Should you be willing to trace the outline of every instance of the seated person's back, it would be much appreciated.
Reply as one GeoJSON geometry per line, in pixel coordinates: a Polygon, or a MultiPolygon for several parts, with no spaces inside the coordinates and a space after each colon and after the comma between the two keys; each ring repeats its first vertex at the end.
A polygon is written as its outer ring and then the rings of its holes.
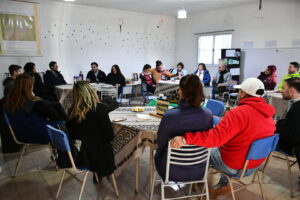
{"type": "MultiPolygon", "coordinates": [[[[203,88],[202,84],[199,79],[196,75],[189,75],[182,78],[180,82],[180,86],[179,93],[181,100],[178,107],[172,109],[167,111],[164,115],[159,127],[157,140],[158,146],[155,157],[155,161],[156,167],[158,172],[161,177],[165,178],[166,169],[166,165],[168,146],[168,140],[176,136],[183,135],[186,131],[191,130],[209,130],[213,125],[213,120],[211,112],[208,110],[199,106],[204,99],[203,88]]],[[[205,163],[200,163],[202,164],[192,166],[184,167],[180,166],[172,165],[170,169],[170,181],[185,181],[196,180],[201,179],[204,173],[205,169],[205,163]]]]}
{"type": "Polygon", "coordinates": [[[101,177],[111,175],[115,169],[114,154],[111,142],[114,138],[114,134],[107,110],[103,103],[99,103],[98,97],[96,93],[89,84],[83,81],[79,81],[74,85],[73,92],[73,103],[69,111],[67,125],[70,137],[81,141],[80,151],[77,159],[79,166],[87,168],[91,171],[96,172],[101,177]]]}
{"type": "Polygon", "coordinates": [[[49,143],[49,139],[46,127],[47,120],[66,120],[66,115],[62,107],[59,103],[52,103],[46,102],[42,100],[38,97],[33,94],[32,90],[34,82],[34,78],[31,76],[26,74],[22,74],[17,77],[10,93],[4,101],[5,101],[3,110],[6,112],[10,121],[15,134],[16,134],[17,139],[23,142],[36,143],[49,143]],[[21,93],[18,91],[22,91],[21,93]]]}

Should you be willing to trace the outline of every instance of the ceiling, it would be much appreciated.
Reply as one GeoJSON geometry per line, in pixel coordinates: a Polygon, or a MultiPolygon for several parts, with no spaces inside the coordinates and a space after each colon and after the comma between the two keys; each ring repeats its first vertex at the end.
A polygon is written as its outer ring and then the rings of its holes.
{"type": "MultiPolygon", "coordinates": [[[[139,12],[155,14],[161,14],[173,16],[176,16],[179,9],[184,8],[186,9],[188,14],[196,13],[200,13],[200,12],[209,10],[216,9],[238,5],[252,3],[257,3],[257,7],[260,0],[77,0],[74,2],[64,2],[66,3],[86,5],[122,10],[139,12]]],[[[58,1],[62,2],[62,0],[49,0],[52,1],[58,1]]],[[[42,0],[35,0],[38,1],[42,3],[42,0]]]]}

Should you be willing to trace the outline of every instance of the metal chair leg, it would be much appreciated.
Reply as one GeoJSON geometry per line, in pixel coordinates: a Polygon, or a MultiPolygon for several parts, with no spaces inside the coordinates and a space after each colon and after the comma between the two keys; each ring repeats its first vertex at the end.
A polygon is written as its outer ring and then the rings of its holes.
{"type": "Polygon", "coordinates": [[[153,198],[154,191],[156,176],[156,171],[154,171],[154,176],[153,177],[155,178],[153,178],[151,187],[150,200],[154,199],[153,198]]]}
{"type": "Polygon", "coordinates": [[[53,152],[53,149],[50,143],[49,144],[49,150],[51,154],[51,159],[53,162],[57,171],[59,170],[59,168],[56,163],[55,160],[55,156],[53,152]]]}
{"type": "Polygon", "coordinates": [[[86,181],[87,177],[89,171],[85,171],[87,172],[85,173],[81,188],[79,196],[79,198],[77,199],[81,200],[82,195],[86,181]]]}
{"type": "Polygon", "coordinates": [[[139,158],[136,159],[135,174],[135,193],[136,195],[139,191],[139,158]]]}
{"type": "Polygon", "coordinates": [[[261,171],[263,171],[263,173],[269,163],[272,156],[272,151],[267,158],[265,162],[264,166],[261,171]]]}
{"type": "Polygon", "coordinates": [[[262,199],[265,200],[263,190],[260,176],[258,171],[257,170],[257,174],[260,188],[262,196],[262,199]]]}
{"type": "Polygon", "coordinates": [[[228,178],[230,177],[225,174],[223,174],[226,178],[228,180],[231,191],[232,197],[233,200],[235,200],[235,196],[233,186],[230,178],[228,178]]]}
{"type": "Polygon", "coordinates": [[[285,156],[288,169],[289,180],[290,194],[291,198],[293,198],[294,197],[293,190],[292,174],[291,170],[290,161],[288,157],[286,156],[285,156]]]}
{"type": "Polygon", "coordinates": [[[114,174],[111,175],[111,176],[113,183],[113,184],[115,191],[117,197],[119,197],[119,193],[118,189],[115,178],[114,174]]]}
{"type": "MultiPolygon", "coordinates": [[[[206,186],[204,182],[202,189],[201,194],[205,194],[204,193],[206,189],[206,186]]],[[[200,197],[200,200],[203,200],[204,195],[200,197]]],[[[209,197],[205,198],[208,199],[208,198],[209,197]]]]}
{"type": "Polygon", "coordinates": [[[164,183],[161,179],[160,183],[161,181],[161,200],[165,200],[165,194],[164,187],[164,183]]]}
{"type": "Polygon", "coordinates": [[[189,190],[189,194],[190,196],[192,192],[192,188],[193,184],[190,184],[189,190]]]}
{"type": "Polygon", "coordinates": [[[61,188],[63,181],[65,173],[66,170],[64,169],[61,177],[58,189],[56,196],[56,200],[58,200],[59,195],[61,190],[61,188]]]}
{"type": "Polygon", "coordinates": [[[29,145],[25,144],[24,144],[21,150],[21,152],[19,156],[18,161],[17,160],[15,171],[13,175],[13,178],[15,178],[20,166],[21,162],[21,160],[26,150],[26,147],[29,145]]]}
{"type": "Polygon", "coordinates": [[[207,200],[209,200],[209,194],[208,183],[206,179],[205,185],[206,199],[207,200]]]}

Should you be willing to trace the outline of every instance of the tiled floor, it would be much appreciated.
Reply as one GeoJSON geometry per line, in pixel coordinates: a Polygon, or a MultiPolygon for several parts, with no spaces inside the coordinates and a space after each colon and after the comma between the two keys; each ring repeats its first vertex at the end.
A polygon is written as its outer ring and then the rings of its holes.
{"type": "MultiPolygon", "coordinates": [[[[11,200],[43,200],[54,199],[58,185],[61,171],[56,171],[50,160],[50,155],[48,149],[36,149],[26,154],[22,162],[19,174],[14,180],[11,176],[15,166],[17,155],[4,155],[0,154],[0,199],[11,200]]],[[[141,177],[139,194],[135,195],[134,190],[135,179],[134,174],[134,163],[117,178],[117,182],[120,194],[120,200],[144,200],[148,199],[148,181],[149,152],[146,150],[140,162],[140,169],[141,177]]],[[[284,200],[291,199],[289,195],[286,165],[284,161],[273,158],[263,177],[263,186],[266,199],[275,200],[284,200]]],[[[87,184],[82,199],[87,200],[109,200],[116,199],[111,182],[104,178],[99,185],[92,184],[92,178],[91,174],[88,178],[87,184]]],[[[60,199],[69,200],[77,199],[81,185],[74,179],[70,175],[66,175],[60,197],[60,199]]],[[[241,191],[236,194],[237,199],[246,200],[252,200],[261,199],[259,185],[253,185],[247,189],[241,191]]],[[[220,190],[210,190],[210,199],[222,200],[223,199],[231,199],[229,192],[229,188],[223,188],[220,190]]],[[[293,167],[293,177],[294,189],[296,197],[293,199],[300,199],[300,188],[298,181],[299,170],[297,165],[293,167]]],[[[215,184],[218,179],[218,175],[209,176],[209,181],[210,185],[215,184]]],[[[160,199],[159,185],[155,191],[155,199],[160,199]]],[[[168,195],[175,193],[171,188],[167,190],[168,195]]]]}

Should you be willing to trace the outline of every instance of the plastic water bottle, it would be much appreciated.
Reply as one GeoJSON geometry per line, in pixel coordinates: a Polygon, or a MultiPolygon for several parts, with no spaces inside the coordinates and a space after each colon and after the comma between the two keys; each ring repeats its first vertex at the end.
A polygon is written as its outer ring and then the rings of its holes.
{"type": "Polygon", "coordinates": [[[79,76],[81,79],[81,81],[84,80],[83,77],[83,73],[84,72],[80,71],[79,76]]]}

